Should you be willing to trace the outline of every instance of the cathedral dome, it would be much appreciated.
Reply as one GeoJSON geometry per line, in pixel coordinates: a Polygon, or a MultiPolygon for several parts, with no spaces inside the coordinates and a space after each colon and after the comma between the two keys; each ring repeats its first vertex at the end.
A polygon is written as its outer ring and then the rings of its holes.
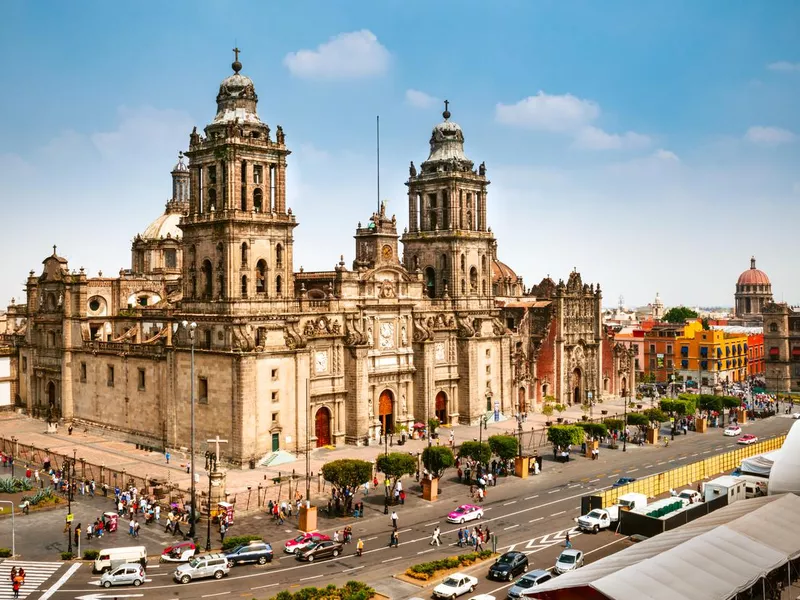
{"type": "Polygon", "coordinates": [[[234,51],[237,55],[236,59],[231,65],[234,73],[226,78],[221,82],[217,99],[218,110],[213,122],[215,124],[222,124],[238,122],[260,124],[261,122],[256,112],[257,98],[253,82],[250,78],[239,73],[243,66],[238,59],[238,49],[234,51]]]}
{"type": "Polygon", "coordinates": [[[454,162],[462,165],[466,168],[472,169],[472,163],[466,156],[464,152],[464,136],[461,127],[456,123],[449,120],[451,115],[447,107],[449,102],[445,100],[445,111],[442,113],[444,120],[433,128],[430,140],[430,153],[426,163],[454,162]]]}
{"type": "Polygon", "coordinates": [[[770,281],[767,275],[762,271],[756,268],[756,262],[754,256],[751,259],[751,267],[740,275],[737,282],[737,285],[770,285],[770,281]]]}
{"type": "Polygon", "coordinates": [[[518,277],[514,270],[504,263],[496,259],[492,260],[492,281],[496,282],[504,280],[509,277],[512,281],[516,281],[518,277]]]}
{"type": "Polygon", "coordinates": [[[158,240],[169,237],[175,239],[180,239],[182,232],[179,226],[181,215],[181,211],[171,211],[169,210],[161,215],[147,227],[141,235],[141,238],[145,240],[158,240]]]}

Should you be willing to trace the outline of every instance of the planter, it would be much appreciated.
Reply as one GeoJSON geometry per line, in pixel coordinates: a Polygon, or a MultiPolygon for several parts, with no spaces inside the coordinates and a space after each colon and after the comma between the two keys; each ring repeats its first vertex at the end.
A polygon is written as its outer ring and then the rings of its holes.
{"type": "Polygon", "coordinates": [[[515,457],[515,475],[523,479],[528,477],[529,473],[529,461],[528,457],[515,457]]]}
{"type": "Polygon", "coordinates": [[[317,506],[312,506],[308,507],[304,504],[302,505],[300,510],[298,528],[304,532],[309,532],[317,530],[317,506]]]}
{"type": "Polygon", "coordinates": [[[641,404],[636,404],[637,409],[642,409],[643,405],[641,404]]]}
{"type": "Polygon", "coordinates": [[[558,423],[562,423],[564,419],[563,417],[558,417],[557,420],[558,423]]]}
{"type": "Polygon", "coordinates": [[[553,422],[549,420],[545,422],[545,425],[548,427],[552,426],[553,422]]]}
{"type": "Polygon", "coordinates": [[[586,415],[582,415],[582,421],[588,421],[589,417],[586,415]]]}
{"type": "Polygon", "coordinates": [[[738,423],[741,425],[747,422],[747,411],[744,409],[739,408],[736,411],[738,423]]]}
{"type": "Polygon", "coordinates": [[[592,451],[599,448],[599,441],[595,440],[587,442],[585,456],[587,458],[592,458],[592,451]]]}
{"type": "Polygon", "coordinates": [[[601,410],[601,414],[603,415],[607,415],[608,414],[608,410],[601,410]]]}
{"type": "Polygon", "coordinates": [[[655,428],[648,428],[646,436],[646,439],[649,444],[656,445],[658,442],[659,430],[655,428]]]}
{"type": "Polygon", "coordinates": [[[708,421],[705,417],[695,418],[695,429],[697,433],[706,433],[708,426],[708,421]]]}
{"type": "Polygon", "coordinates": [[[423,499],[430,501],[436,501],[438,497],[438,478],[433,478],[429,479],[425,478],[422,483],[423,493],[423,499]]]}

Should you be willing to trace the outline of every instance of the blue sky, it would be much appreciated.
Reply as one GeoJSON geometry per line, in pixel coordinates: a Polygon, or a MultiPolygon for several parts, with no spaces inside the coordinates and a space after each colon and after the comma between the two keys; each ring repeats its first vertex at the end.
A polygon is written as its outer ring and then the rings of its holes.
{"type": "Polygon", "coordinates": [[[382,115],[381,192],[403,228],[407,221],[404,183],[409,161],[426,159],[430,130],[441,118],[441,99],[450,99],[453,117],[464,129],[468,157],[486,163],[490,180],[489,222],[499,241],[499,255],[532,285],[548,274],[558,280],[576,266],[587,281],[600,281],[609,306],[622,294],[629,305],[647,304],[659,291],[666,304],[731,305],[735,280],[753,253],[772,280],[776,299],[800,303],[794,236],[800,208],[800,4],[790,1],[622,2],[535,1],[469,2],[302,2],[285,2],[6,3],[0,33],[4,93],[0,95],[0,201],[3,223],[0,304],[20,296],[23,279],[57,245],[72,267],[110,274],[130,265],[130,240],[160,214],[170,193],[170,171],[194,124],[200,129],[212,119],[219,82],[229,74],[234,44],[242,49],[243,72],[255,81],[262,121],[284,127],[291,150],[286,195],[300,223],[295,235],[295,268],[331,269],[342,254],[352,262],[354,229],[375,207],[375,114],[382,115]]]}

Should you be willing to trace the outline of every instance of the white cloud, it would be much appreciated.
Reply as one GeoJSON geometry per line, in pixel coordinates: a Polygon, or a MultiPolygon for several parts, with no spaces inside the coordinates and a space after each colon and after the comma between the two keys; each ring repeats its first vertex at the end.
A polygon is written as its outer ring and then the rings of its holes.
{"type": "Polygon", "coordinates": [[[410,105],[416,108],[426,109],[434,106],[440,102],[439,99],[419,90],[412,89],[408,89],[405,93],[406,102],[410,105]]]}
{"type": "Polygon", "coordinates": [[[779,71],[788,72],[796,71],[800,72],[800,62],[779,61],[767,64],[767,69],[775,71],[779,71]]]}
{"type": "Polygon", "coordinates": [[[623,134],[614,134],[608,133],[594,126],[587,126],[578,132],[575,138],[574,145],[579,148],[593,150],[620,149],[637,149],[646,147],[651,143],[650,137],[630,131],[623,134]]]}
{"type": "Polygon", "coordinates": [[[494,117],[500,123],[535,130],[566,134],[574,138],[574,147],[591,150],[636,149],[649,146],[651,141],[648,136],[631,131],[620,134],[607,132],[592,124],[601,114],[601,110],[597,102],[579,98],[571,94],[557,95],[550,95],[541,90],[534,96],[530,96],[512,105],[497,103],[494,117]]]}
{"type": "Polygon", "coordinates": [[[680,160],[678,156],[673,152],[668,150],[662,149],[658,149],[653,153],[653,157],[657,159],[666,161],[671,162],[679,162],[680,160]]]}
{"type": "Polygon", "coordinates": [[[555,132],[572,132],[583,127],[597,118],[600,113],[600,108],[595,102],[578,98],[570,94],[560,95],[550,95],[540,90],[535,96],[530,96],[512,105],[508,105],[500,103],[496,104],[496,120],[501,123],[509,125],[515,125],[535,130],[541,130],[555,132]]]}
{"type": "Polygon", "coordinates": [[[327,42],[319,45],[315,50],[305,49],[288,53],[283,62],[292,74],[301,78],[327,80],[341,80],[354,79],[382,74],[389,68],[390,54],[370,30],[361,30],[355,32],[343,33],[333,37],[327,42]]]}
{"type": "Polygon", "coordinates": [[[788,130],[776,127],[762,126],[753,126],[748,129],[744,136],[746,140],[755,144],[766,146],[773,146],[792,142],[797,139],[797,135],[788,130]]]}

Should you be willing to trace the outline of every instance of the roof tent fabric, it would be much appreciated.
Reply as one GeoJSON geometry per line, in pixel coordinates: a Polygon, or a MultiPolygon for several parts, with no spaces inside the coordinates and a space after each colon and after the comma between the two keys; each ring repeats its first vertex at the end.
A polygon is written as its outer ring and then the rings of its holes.
{"type": "Polygon", "coordinates": [[[775,460],[782,450],[776,450],[774,451],[744,459],[741,464],[741,471],[744,473],[768,477],[775,460]]]}
{"type": "Polygon", "coordinates": [[[782,446],[779,457],[775,461],[770,473],[768,491],[769,495],[787,493],[800,494],[800,421],[793,424],[782,446]]]}
{"type": "Polygon", "coordinates": [[[590,586],[609,598],[616,600],[695,600],[727,599],[750,587],[762,576],[800,554],[800,521],[785,516],[800,513],[800,497],[788,494],[781,496],[769,496],[740,501],[674,530],[663,533],[575,571],[565,574],[542,585],[538,591],[543,592],[569,588],[590,586]]]}

